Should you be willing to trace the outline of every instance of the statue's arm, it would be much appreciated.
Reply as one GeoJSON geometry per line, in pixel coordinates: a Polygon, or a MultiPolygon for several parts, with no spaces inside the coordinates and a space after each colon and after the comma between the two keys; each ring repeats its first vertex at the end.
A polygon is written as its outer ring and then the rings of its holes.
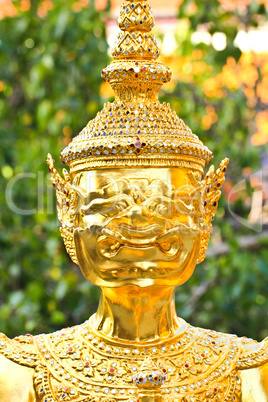
{"type": "Polygon", "coordinates": [[[259,367],[246,370],[240,370],[240,374],[242,381],[242,402],[268,402],[268,363],[259,367]]]}
{"type": "Polygon", "coordinates": [[[34,389],[33,384],[33,378],[34,370],[17,364],[0,355],[0,402],[38,402],[34,389]]]}

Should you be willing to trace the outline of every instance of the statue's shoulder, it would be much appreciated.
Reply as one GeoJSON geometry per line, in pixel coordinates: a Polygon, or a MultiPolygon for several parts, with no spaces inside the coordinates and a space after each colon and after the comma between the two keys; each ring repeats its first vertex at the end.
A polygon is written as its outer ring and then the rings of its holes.
{"type": "MultiPolygon", "coordinates": [[[[47,394],[53,401],[53,391],[49,387],[47,382],[51,369],[56,363],[53,359],[52,355],[55,347],[61,345],[62,338],[67,342],[66,337],[71,338],[73,342],[81,331],[82,326],[65,329],[49,334],[43,334],[35,336],[30,335],[20,336],[10,339],[0,332],[0,402],[36,402],[36,394],[40,400],[46,400],[47,394]],[[44,391],[47,387],[47,392],[44,391]]],[[[60,362],[66,355],[65,350],[61,349],[55,357],[60,362]]]]}
{"type": "Polygon", "coordinates": [[[241,351],[239,359],[237,363],[238,370],[245,370],[260,367],[268,363],[268,338],[265,338],[261,343],[249,338],[243,337],[242,338],[238,338],[240,343],[241,351]]]}
{"type": "Polygon", "coordinates": [[[257,342],[251,339],[244,338],[240,338],[241,348],[241,353],[237,365],[238,372],[241,379],[242,393],[242,401],[251,402],[251,401],[266,402],[268,399],[268,337],[261,342],[257,342]]]}
{"type": "Polygon", "coordinates": [[[239,337],[233,334],[228,334],[200,328],[195,328],[198,332],[198,337],[203,346],[209,346],[213,345],[216,350],[219,349],[223,352],[224,351],[229,354],[230,360],[234,359],[235,363],[236,369],[241,370],[245,370],[250,369],[268,364],[268,338],[264,339],[262,342],[258,342],[250,338],[244,337],[239,337]]]}
{"type": "Polygon", "coordinates": [[[240,338],[235,335],[227,334],[199,328],[193,328],[193,334],[195,333],[193,345],[191,349],[193,356],[200,349],[202,353],[199,352],[194,361],[204,365],[211,364],[214,378],[219,380],[223,384],[227,377],[229,378],[229,383],[234,385],[232,397],[236,396],[242,402],[266,402],[268,399],[268,337],[260,342],[244,337],[240,338]],[[222,376],[218,375],[222,372],[222,376]]]}
{"type": "Polygon", "coordinates": [[[35,401],[34,380],[34,369],[37,364],[38,358],[33,345],[33,337],[19,337],[12,340],[0,333],[0,402],[22,402],[35,401]]]}
{"type": "Polygon", "coordinates": [[[37,353],[35,349],[34,342],[36,337],[29,335],[23,336],[19,336],[13,339],[9,339],[8,337],[1,333],[0,334],[0,355],[13,362],[19,365],[25,366],[30,368],[34,368],[38,363],[38,357],[37,353]]]}
{"type": "Polygon", "coordinates": [[[47,361],[48,360],[49,352],[49,345],[57,345],[67,333],[75,339],[78,335],[84,326],[84,324],[69,328],[65,328],[50,334],[43,334],[35,336],[29,334],[22,336],[18,336],[10,340],[5,334],[0,333],[0,355],[1,355],[19,365],[25,366],[29,368],[34,368],[40,364],[44,363],[40,357],[40,351],[47,361]]]}

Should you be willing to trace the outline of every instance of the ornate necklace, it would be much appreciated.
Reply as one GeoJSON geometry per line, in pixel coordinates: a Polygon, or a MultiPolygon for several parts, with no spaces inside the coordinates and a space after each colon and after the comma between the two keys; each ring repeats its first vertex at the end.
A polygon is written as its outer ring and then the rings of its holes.
{"type": "Polygon", "coordinates": [[[198,330],[185,323],[183,332],[168,341],[161,341],[147,345],[120,343],[106,337],[100,337],[87,324],[48,336],[38,337],[35,342],[42,364],[36,373],[35,379],[36,387],[41,399],[44,392],[43,402],[51,402],[56,400],[99,401],[121,401],[134,402],[138,400],[143,388],[147,388],[152,395],[157,391],[156,387],[161,383],[161,392],[164,401],[191,401],[196,396],[201,400],[221,399],[233,401],[238,400],[240,389],[240,379],[235,369],[241,350],[237,337],[228,336],[211,331],[198,330]],[[147,361],[146,370],[142,369],[145,360],[147,361]],[[50,400],[47,386],[48,380],[51,384],[49,388],[50,400]],[[148,369],[151,362],[151,373],[148,369]]]}
{"type": "Polygon", "coordinates": [[[263,342],[250,353],[250,349],[255,342],[246,338],[239,339],[234,335],[229,335],[192,327],[182,320],[181,332],[171,338],[155,342],[138,344],[118,341],[102,336],[91,328],[88,322],[76,327],[66,329],[47,335],[19,337],[11,340],[0,334],[0,353],[18,364],[34,368],[34,382],[37,395],[41,402],[63,402],[67,401],[82,402],[117,402],[143,402],[150,395],[150,401],[176,402],[237,401],[241,400],[241,381],[239,375],[239,370],[260,366],[268,361],[268,351],[267,342],[263,342]],[[248,344],[248,352],[243,351],[248,344]]]}

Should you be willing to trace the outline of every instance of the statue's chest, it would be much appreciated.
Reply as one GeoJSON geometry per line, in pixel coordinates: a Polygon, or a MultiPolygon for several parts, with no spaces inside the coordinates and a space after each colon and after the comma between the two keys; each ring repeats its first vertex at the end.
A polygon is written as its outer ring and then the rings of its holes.
{"type": "Polygon", "coordinates": [[[49,336],[37,337],[35,345],[38,351],[40,363],[36,368],[35,385],[37,394],[42,402],[70,401],[133,402],[156,402],[161,401],[166,402],[233,401],[241,401],[241,390],[240,379],[236,369],[237,363],[240,353],[240,349],[237,338],[206,331],[206,336],[201,332],[189,326],[185,333],[172,339],[169,343],[158,343],[147,347],[140,345],[136,346],[101,340],[90,331],[87,325],[83,325],[78,330],[70,329],[49,336]]]}

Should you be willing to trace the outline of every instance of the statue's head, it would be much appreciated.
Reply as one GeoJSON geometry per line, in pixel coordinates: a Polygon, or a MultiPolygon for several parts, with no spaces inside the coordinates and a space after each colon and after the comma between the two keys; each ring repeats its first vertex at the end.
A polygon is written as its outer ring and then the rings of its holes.
{"type": "Polygon", "coordinates": [[[145,287],[153,285],[176,286],[185,282],[192,274],[196,265],[204,259],[211,230],[211,222],[214,218],[228,160],[224,160],[216,172],[212,166],[202,181],[205,164],[210,162],[212,153],[168,105],[159,103],[157,95],[162,83],[170,80],[170,70],[155,60],[159,53],[154,37],[149,33],[153,23],[148,5],[140,10],[140,3],[133,2],[132,9],[122,5],[119,25],[124,32],[120,34],[113,54],[115,59],[102,73],[104,79],[109,81],[115,92],[116,98],[114,103],[108,103],[61,154],[62,161],[70,166],[70,174],[64,169],[64,179],[55,170],[52,158],[48,158],[53,184],[57,191],[59,218],[62,224],[61,231],[67,250],[74,262],[78,263],[84,275],[89,281],[102,287],[118,287],[126,285],[145,287]],[[147,16],[139,21],[129,17],[129,13],[147,16]],[[128,24],[123,23],[128,16],[128,24]]]}
{"type": "Polygon", "coordinates": [[[49,159],[50,169],[57,192],[59,217],[62,224],[61,231],[67,250],[74,262],[78,263],[85,277],[91,282],[100,286],[117,287],[132,284],[144,287],[154,285],[177,286],[185,282],[192,274],[196,265],[204,259],[211,228],[211,223],[215,213],[228,160],[224,160],[216,172],[211,168],[202,182],[199,173],[180,167],[113,168],[84,171],[77,174],[73,180],[65,172],[65,179],[60,178],[54,167],[52,159],[49,159]]]}

